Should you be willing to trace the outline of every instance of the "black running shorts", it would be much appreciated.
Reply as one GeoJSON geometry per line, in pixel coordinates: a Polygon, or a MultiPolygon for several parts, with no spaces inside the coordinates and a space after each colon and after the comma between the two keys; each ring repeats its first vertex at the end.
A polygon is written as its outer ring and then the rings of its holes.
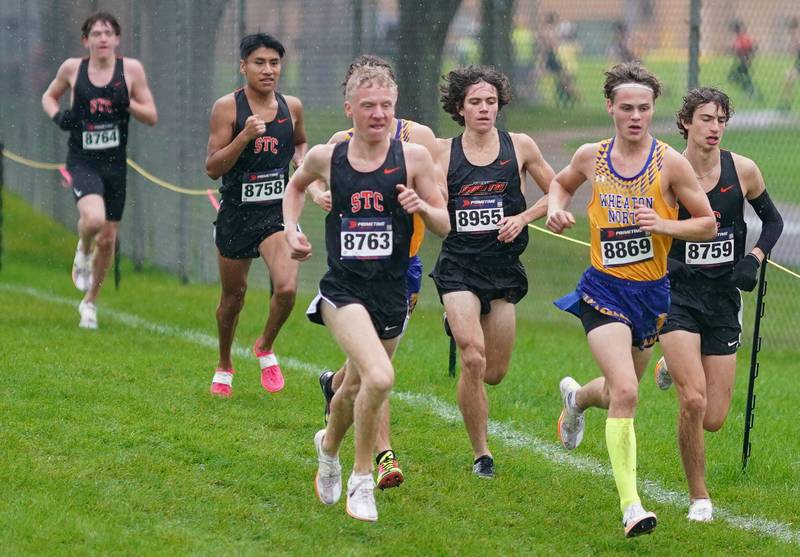
{"type": "Polygon", "coordinates": [[[222,256],[231,259],[252,259],[260,257],[259,246],[263,241],[274,233],[283,231],[283,220],[281,204],[269,205],[245,205],[237,206],[223,201],[215,222],[214,236],[216,245],[222,256]]]}
{"type": "Polygon", "coordinates": [[[321,303],[328,303],[338,308],[351,304],[361,304],[368,312],[379,338],[386,340],[399,336],[403,331],[408,311],[407,286],[405,276],[397,281],[368,281],[348,276],[336,275],[329,270],[320,281],[319,293],[312,301],[306,313],[310,321],[324,325],[321,312],[321,303]]]}
{"type": "Polygon", "coordinates": [[[490,301],[497,299],[502,299],[516,305],[528,292],[528,279],[522,263],[516,258],[493,260],[477,258],[468,259],[441,253],[434,269],[429,275],[433,279],[440,297],[450,292],[469,291],[476,295],[480,301],[482,314],[488,314],[491,309],[490,301]]]}
{"type": "Polygon", "coordinates": [[[661,335],[678,329],[701,335],[701,354],[706,355],[727,355],[736,353],[741,342],[741,314],[742,306],[741,293],[734,287],[721,288],[705,282],[674,283],[671,292],[671,305],[666,322],[661,331],[661,335]]]}
{"type": "Polygon", "coordinates": [[[123,214],[126,196],[126,183],[127,171],[125,161],[117,162],[106,162],[85,160],[68,160],[66,170],[71,177],[72,189],[75,202],[90,194],[96,194],[103,197],[107,221],[119,222],[123,214]]]}

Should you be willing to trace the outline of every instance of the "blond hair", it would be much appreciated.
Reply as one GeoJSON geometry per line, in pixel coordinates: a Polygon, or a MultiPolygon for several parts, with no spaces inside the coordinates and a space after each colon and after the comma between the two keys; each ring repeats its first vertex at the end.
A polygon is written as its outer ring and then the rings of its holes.
{"type": "Polygon", "coordinates": [[[391,89],[396,97],[397,93],[397,85],[391,75],[386,68],[374,66],[360,66],[354,70],[347,81],[345,89],[345,100],[350,101],[357,89],[364,87],[370,88],[375,87],[385,87],[391,89]]]}

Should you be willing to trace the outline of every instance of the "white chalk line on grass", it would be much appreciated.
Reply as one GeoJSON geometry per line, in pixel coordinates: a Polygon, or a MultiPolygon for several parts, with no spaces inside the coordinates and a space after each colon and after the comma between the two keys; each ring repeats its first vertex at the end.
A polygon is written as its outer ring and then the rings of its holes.
{"type": "MultiPolygon", "coordinates": [[[[511,448],[525,448],[531,450],[549,462],[605,478],[612,478],[611,470],[606,465],[591,457],[568,453],[558,444],[546,442],[536,437],[516,430],[511,426],[495,420],[489,420],[489,434],[511,448]]],[[[105,307],[100,312],[100,318],[108,317],[130,327],[180,339],[210,348],[217,349],[218,338],[200,332],[148,321],[135,315],[105,307]]],[[[755,516],[740,516],[715,505],[715,516],[737,529],[755,532],[778,540],[782,542],[800,545],[800,532],[794,530],[786,523],[755,516]]],[[[448,422],[460,423],[462,419],[458,408],[431,395],[396,391],[391,396],[416,409],[429,412],[448,422]]],[[[660,503],[684,510],[687,505],[687,495],[683,493],[669,490],[655,480],[641,480],[642,493],[660,503]]],[[[0,290],[27,295],[44,301],[77,307],[75,300],[44,292],[34,288],[0,283],[0,290]]],[[[322,367],[298,359],[281,356],[281,362],[289,367],[299,369],[311,374],[317,374],[322,367]]],[[[238,357],[252,357],[251,349],[234,345],[232,352],[238,357]]]]}

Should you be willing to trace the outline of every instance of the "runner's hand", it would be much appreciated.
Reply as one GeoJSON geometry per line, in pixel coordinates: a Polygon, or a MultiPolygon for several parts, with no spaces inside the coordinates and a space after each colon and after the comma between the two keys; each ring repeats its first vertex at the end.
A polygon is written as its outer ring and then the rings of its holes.
{"type": "Polygon", "coordinates": [[[52,119],[61,130],[69,131],[80,127],[80,122],[76,115],[70,110],[62,110],[53,115],[52,119]]]}
{"type": "Polygon", "coordinates": [[[330,189],[322,192],[312,194],[312,201],[320,207],[327,212],[331,212],[332,204],[330,189]]]}
{"type": "Polygon", "coordinates": [[[264,134],[266,129],[266,124],[263,119],[255,115],[251,115],[246,120],[245,125],[241,133],[243,133],[248,140],[252,140],[264,134]]]}
{"type": "Polygon", "coordinates": [[[575,223],[574,216],[569,211],[563,210],[558,210],[548,215],[546,225],[549,230],[557,234],[561,234],[565,230],[572,227],[575,223]]]}
{"type": "Polygon", "coordinates": [[[634,211],[635,221],[641,230],[653,233],[664,233],[663,224],[664,220],[658,215],[654,209],[642,206],[637,206],[634,211]]]}
{"type": "Polygon", "coordinates": [[[499,232],[497,237],[498,241],[509,243],[516,239],[526,225],[526,224],[520,214],[511,216],[503,217],[498,223],[499,232]]]}
{"type": "Polygon", "coordinates": [[[291,252],[291,258],[301,261],[306,261],[312,256],[312,247],[307,238],[303,233],[296,230],[287,230],[285,236],[291,252]]]}
{"type": "Polygon", "coordinates": [[[743,291],[751,292],[754,289],[758,282],[757,274],[761,263],[757,257],[751,253],[749,253],[737,263],[734,267],[732,275],[732,280],[736,287],[743,291]]]}
{"type": "Polygon", "coordinates": [[[399,184],[396,186],[398,193],[398,201],[406,212],[410,214],[418,213],[424,211],[425,207],[425,202],[421,199],[419,197],[414,189],[408,188],[404,184],[399,184]]]}

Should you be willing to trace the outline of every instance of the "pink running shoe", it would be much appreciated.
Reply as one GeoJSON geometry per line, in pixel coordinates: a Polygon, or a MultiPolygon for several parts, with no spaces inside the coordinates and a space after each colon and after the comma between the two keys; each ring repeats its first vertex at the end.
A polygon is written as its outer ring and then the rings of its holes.
{"type": "Polygon", "coordinates": [[[232,386],[233,376],[235,372],[233,369],[224,370],[217,368],[215,371],[212,381],[210,391],[212,395],[228,398],[232,396],[232,386]]]}
{"type": "Polygon", "coordinates": [[[261,383],[264,389],[272,393],[278,392],[284,388],[285,382],[279,365],[276,357],[273,351],[262,351],[258,349],[257,344],[258,340],[253,347],[253,352],[258,359],[261,370],[261,383]]]}

